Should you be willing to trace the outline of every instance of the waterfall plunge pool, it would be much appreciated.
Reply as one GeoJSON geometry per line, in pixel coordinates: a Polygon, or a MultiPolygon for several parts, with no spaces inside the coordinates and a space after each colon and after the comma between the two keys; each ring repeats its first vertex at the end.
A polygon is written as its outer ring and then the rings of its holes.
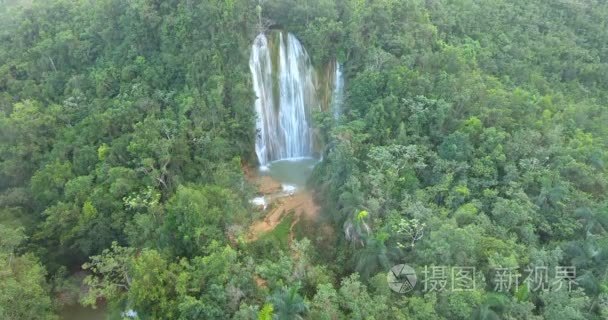
{"type": "Polygon", "coordinates": [[[283,185],[283,191],[287,193],[292,193],[306,188],[306,183],[312,172],[316,164],[319,163],[318,159],[310,157],[302,157],[300,158],[296,158],[282,159],[270,162],[268,165],[260,167],[259,172],[260,175],[267,175],[279,182],[283,185]]]}

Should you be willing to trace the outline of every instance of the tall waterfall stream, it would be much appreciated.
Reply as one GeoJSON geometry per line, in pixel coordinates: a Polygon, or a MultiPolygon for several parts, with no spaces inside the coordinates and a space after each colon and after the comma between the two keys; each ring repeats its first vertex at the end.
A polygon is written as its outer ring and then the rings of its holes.
{"type": "MultiPolygon", "coordinates": [[[[318,151],[312,126],[312,111],[320,108],[317,84],[317,75],[307,51],[293,34],[281,30],[258,34],[253,43],[249,63],[255,95],[256,127],[257,132],[255,150],[260,167],[259,174],[268,176],[282,185],[282,189],[275,194],[266,194],[253,199],[252,203],[264,207],[274,198],[292,194],[298,190],[305,189],[306,182],[318,160],[318,151]]],[[[342,100],[343,82],[341,64],[335,63],[328,79],[332,85],[330,109],[335,119],[339,116],[342,100]]]]}
{"type": "Polygon", "coordinates": [[[314,81],[314,70],[311,64],[308,54],[296,37],[289,33],[278,32],[278,49],[272,46],[266,34],[259,34],[254,41],[249,64],[253,79],[254,90],[257,96],[255,103],[257,117],[256,128],[258,132],[255,149],[260,165],[264,167],[277,160],[308,158],[313,155],[313,137],[311,125],[311,109],[318,106],[314,81]],[[274,54],[273,50],[278,50],[278,55],[274,54]]]}

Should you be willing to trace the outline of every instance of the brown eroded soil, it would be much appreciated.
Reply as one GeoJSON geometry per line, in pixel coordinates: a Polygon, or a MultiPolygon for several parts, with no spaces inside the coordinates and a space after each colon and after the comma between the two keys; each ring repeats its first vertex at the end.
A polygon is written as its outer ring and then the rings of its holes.
{"type": "Polygon", "coordinates": [[[311,221],[315,221],[319,213],[319,208],[314,201],[312,194],[307,191],[301,191],[294,194],[294,195],[277,198],[272,202],[270,210],[263,220],[260,220],[253,223],[249,229],[248,236],[248,241],[255,241],[262,234],[272,230],[280,223],[285,214],[293,211],[294,219],[291,228],[301,219],[306,219],[311,221]]]}
{"type": "MultiPolygon", "coordinates": [[[[288,214],[293,213],[293,221],[290,227],[290,239],[293,240],[294,236],[294,226],[303,219],[307,222],[315,224],[318,220],[320,210],[319,206],[315,203],[312,192],[308,191],[300,190],[291,195],[286,194],[283,192],[281,183],[266,175],[259,175],[255,169],[245,164],[244,163],[243,169],[246,179],[255,186],[259,194],[265,196],[268,203],[268,209],[264,218],[253,222],[248,229],[246,237],[248,241],[255,241],[263,234],[273,230],[282,220],[288,214]]],[[[330,228],[329,226],[323,226],[330,228]]]]}
{"type": "MultiPolygon", "coordinates": [[[[316,239],[317,245],[325,243],[333,243],[335,235],[333,228],[329,224],[320,222],[319,216],[320,212],[320,207],[314,202],[313,192],[300,190],[291,195],[287,194],[283,192],[281,183],[268,176],[260,176],[253,170],[249,169],[245,169],[245,176],[250,183],[256,186],[259,195],[264,195],[268,202],[268,208],[263,219],[255,221],[249,226],[246,235],[246,241],[251,242],[258,240],[262,235],[275,229],[287,215],[293,214],[293,219],[290,226],[289,241],[290,245],[294,240],[297,232],[295,226],[300,222],[304,224],[305,228],[312,228],[312,235],[317,235],[316,239]]],[[[258,275],[254,275],[254,279],[258,287],[263,288],[267,288],[267,281],[258,275]]]]}
{"type": "Polygon", "coordinates": [[[257,177],[254,184],[255,184],[257,188],[259,193],[266,195],[269,195],[281,192],[282,191],[282,187],[281,183],[278,182],[269,176],[261,176],[257,177]]]}
{"type": "Polygon", "coordinates": [[[255,186],[260,194],[268,195],[281,192],[282,188],[281,183],[280,183],[269,176],[258,175],[255,169],[243,163],[243,170],[245,178],[248,182],[255,186]]]}

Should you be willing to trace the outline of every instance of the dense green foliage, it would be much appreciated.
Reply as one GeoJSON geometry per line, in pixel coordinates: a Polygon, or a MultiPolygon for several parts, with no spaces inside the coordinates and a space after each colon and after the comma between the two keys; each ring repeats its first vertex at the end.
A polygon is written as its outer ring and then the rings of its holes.
{"type": "Polygon", "coordinates": [[[491,268],[526,266],[576,266],[580,292],[565,294],[532,292],[519,300],[511,293],[489,304],[491,285],[462,293],[437,293],[433,318],[468,319],[473,314],[486,319],[490,313],[509,319],[530,319],[539,316],[552,319],[602,318],[606,316],[608,239],[608,181],[606,173],[608,111],[606,107],[608,52],[605,48],[608,32],[600,27],[608,17],[608,7],[600,2],[507,1],[447,1],[427,2],[375,1],[367,11],[353,2],[345,10],[351,22],[342,33],[349,78],[345,116],[326,133],[329,149],[315,179],[325,196],[325,206],[339,224],[349,224],[355,211],[365,208],[369,213],[367,244],[339,254],[347,266],[363,275],[386,270],[378,256],[370,260],[370,255],[386,254],[407,243],[398,260],[417,265],[474,266],[488,276],[491,268]],[[365,258],[354,264],[347,263],[351,256],[365,258]]]}
{"type": "Polygon", "coordinates": [[[110,318],[120,318],[124,310],[135,309],[141,319],[391,319],[602,319],[608,317],[608,88],[608,4],[602,1],[448,0],[269,0],[139,1],[100,0],[4,1],[0,5],[0,319],[52,319],[63,300],[70,272],[85,264],[87,291],[74,294],[87,306],[106,301],[110,318]],[[316,125],[326,147],[311,180],[324,216],[335,229],[335,244],[312,239],[285,240],[289,219],[274,233],[248,244],[243,231],[257,217],[247,201],[253,192],[243,177],[242,162],[254,163],[254,98],[248,64],[251,41],[265,27],[287,29],[300,38],[319,70],[335,59],[343,64],[346,72],[346,100],[337,121],[328,113],[316,114],[316,125]],[[493,292],[491,283],[480,278],[476,290],[457,292],[425,292],[419,287],[407,295],[396,295],[387,288],[386,271],[397,262],[418,266],[470,266],[488,277],[495,267],[576,266],[576,290],[539,292],[520,286],[504,294],[493,292]]]}

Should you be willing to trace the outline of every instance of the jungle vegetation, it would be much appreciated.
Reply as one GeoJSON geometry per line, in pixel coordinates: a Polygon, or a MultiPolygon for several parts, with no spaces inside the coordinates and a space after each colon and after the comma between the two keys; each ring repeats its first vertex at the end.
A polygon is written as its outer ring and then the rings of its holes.
{"type": "Polygon", "coordinates": [[[125,318],[124,310],[136,310],[140,319],[608,319],[608,3],[598,0],[167,0],[0,0],[0,319],[57,319],[63,304],[77,302],[88,306],[105,305],[109,319],[125,318]],[[317,165],[309,182],[326,223],[336,232],[330,243],[305,230],[292,242],[277,240],[284,232],[252,242],[242,240],[248,225],[260,217],[248,202],[255,190],[246,182],[242,164],[255,165],[255,109],[248,61],[253,39],[259,32],[276,27],[297,35],[318,69],[333,60],[343,64],[346,81],[343,112],[337,120],[329,112],[316,112],[314,125],[323,142],[323,161],[317,165]],[[474,266],[478,283],[474,289],[425,291],[419,286],[407,294],[396,294],[388,288],[386,272],[399,262],[415,266],[420,276],[425,266],[474,266]],[[497,292],[488,277],[496,267],[520,269],[531,266],[547,267],[552,278],[558,266],[576,267],[573,290],[535,290],[521,281],[505,292],[497,292]]]}

